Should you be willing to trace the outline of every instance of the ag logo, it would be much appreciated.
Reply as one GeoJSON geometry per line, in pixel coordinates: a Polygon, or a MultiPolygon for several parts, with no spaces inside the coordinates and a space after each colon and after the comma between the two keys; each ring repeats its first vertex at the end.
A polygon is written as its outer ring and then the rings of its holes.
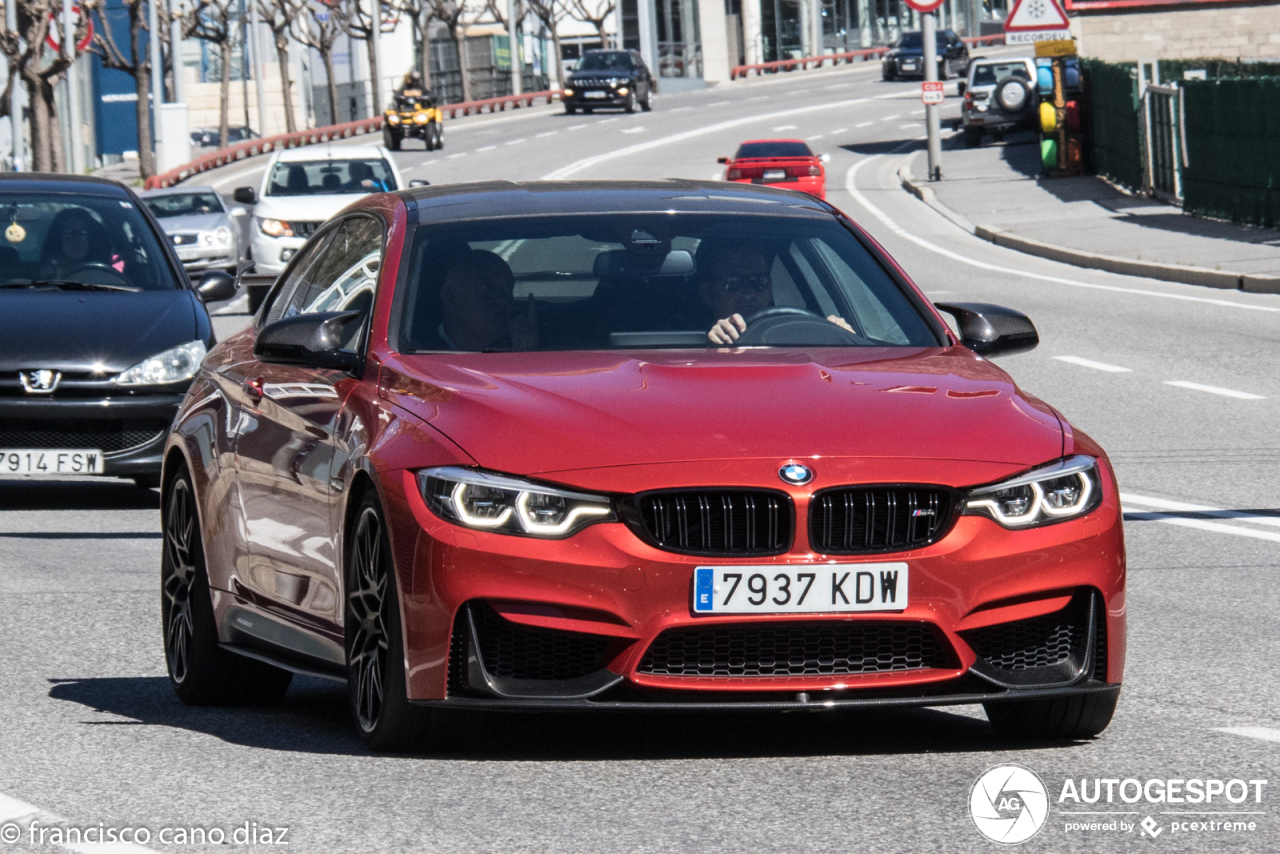
{"type": "Polygon", "coordinates": [[[989,839],[1000,843],[1011,844],[1021,843],[1033,837],[1044,825],[1048,812],[1048,794],[1042,781],[1035,773],[1020,765],[1007,764],[991,767],[976,780],[971,790],[969,804],[970,814],[978,830],[989,839]]]}

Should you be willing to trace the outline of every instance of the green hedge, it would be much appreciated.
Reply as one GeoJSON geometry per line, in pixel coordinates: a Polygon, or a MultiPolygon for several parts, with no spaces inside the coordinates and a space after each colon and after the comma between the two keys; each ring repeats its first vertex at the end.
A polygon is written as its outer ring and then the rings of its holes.
{"type": "Polygon", "coordinates": [[[1280,76],[1253,78],[1222,78],[1213,80],[1184,82],[1187,123],[1186,130],[1188,164],[1183,171],[1184,207],[1186,211],[1268,227],[1280,226],[1280,76]]]}
{"type": "Polygon", "coordinates": [[[1113,64],[1094,59],[1085,59],[1082,64],[1089,101],[1089,123],[1088,132],[1090,159],[1096,172],[1114,182],[1134,190],[1141,189],[1143,174],[1135,79],[1130,72],[1134,66],[1113,64]]]}

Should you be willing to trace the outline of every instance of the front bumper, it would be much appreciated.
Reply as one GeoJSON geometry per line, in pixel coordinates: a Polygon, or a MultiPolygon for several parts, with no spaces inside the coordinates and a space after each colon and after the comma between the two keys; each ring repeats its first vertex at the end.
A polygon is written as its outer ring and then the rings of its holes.
{"type": "Polygon", "coordinates": [[[575,90],[575,95],[561,98],[562,104],[579,108],[606,107],[624,107],[628,103],[629,95],[621,95],[612,90],[575,90]],[[584,92],[595,91],[604,93],[602,97],[586,97],[584,92]]]}
{"type": "Polygon", "coordinates": [[[565,540],[543,541],[463,529],[439,519],[425,506],[410,472],[395,472],[384,483],[400,567],[410,700],[451,705],[522,708],[778,708],[922,705],[993,702],[1119,689],[1125,652],[1125,568],[1120,513],[1112,481],[1101,506],[1085,518],[1024,531],[1008,531],[985,517],[962,516],[941,541],[907,553],[830,558],[806,550],[806,501],[796,500],[796,545],[783,556],[753,560],[690,557],[650,547],[623,523],[596,524],[565,540]],[[737,563],[750,566],[875,562],[904,561],[910,566],[910,603],[902,611],[857,614],[693,616],[691,609],[693,569],[699,565],[737,563]],[[778,675],[709,675],[654,666],[655,642],[669,631],[728,632],[747,656],[768,654],[759,638],[781,631],[887,632],[910,645],[930,636],[932,652],[877,669],[839,670],[823,658],[778,675]],[[1030,632],[1047,653],[1003,648],[1030,632]]]}
{"type": "Polygon", "coordinates": [[[225,268],[233,271],[237,265],[238,257],[238,249],[233,245],[230,247],[196,251],[185,253],[179,248],[178,252],[180,261],[185,269],[190,272],[225,268]]]}
{"type": "Polygon", "coordinates": [[[255,272],[262,275],[277,275],[282,272],[292,257],[306,242],[305,237],[272,237],[263,233],[255,226],[251,241],[252,255],[255,272]]]}
{"type": "Polygon", "coordinates": [[[59,448],[96,448],[103,451],[104,474],[110,476],[157,474],[161,471],[164,442],[185,394],[180,393],[140,394],[135,395],[65,398],[0,398],[0,447],[59,448]]]}

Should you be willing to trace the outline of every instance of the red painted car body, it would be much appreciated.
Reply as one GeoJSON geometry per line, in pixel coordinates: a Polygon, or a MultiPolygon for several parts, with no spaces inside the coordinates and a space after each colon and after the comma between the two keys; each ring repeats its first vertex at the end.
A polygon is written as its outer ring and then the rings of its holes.
{"type": "Polygon", "coordinates": [[[739,183],[758,184],[803,192],[825,200],[825,170],[822,157],[813,153],[802,140],[788,139],[772,140],[754,140],[743,142],[734,157],[722,160],[726,165],[725,180],[739,183]],[[769,147],[781,147],[795,150],[785,153],[766,153],[769,147]]]}
{"type": "Polygon", "coordinates": [[[371,489],[385,514],[397,595],[406,695],[413,703],[504,708],[800,708],[819,705],[1001,703],[1118,695],[1125,657],[1125,557],[1117,483],[1102,449],[1048,405],[1019,390],[1006,373],[961,344],[915,287],[862,229],[825,204],[769,189],[743,188],[741,204],[777,199],[845,225],[892,275],[938,335],[938,347],[721,348],[405,354],[396,344],[414,226],[477,216],[490,207],[510,216],[577,209],[658,210],[724,197],[723,184],[672,182],[641,185],[478,185],[369,196],[346,211],[351,232],[372,222],[386,231],[380,264],[365,269],[377,281],[360,366],[349,371],[264,363],[253,352],[284,284],[278,284],[254,326],[215,347],[177,417],[166,457],[166,490],[186,471],[194,489],[218,639],[227,648],[292,670],[343,678],[350,634],[343,608],[350,581],[344,570],[355,504],[371,489]],[[926,634],[937,649],[925,665],[844,672],[823,663],[771,675],[661,672],[643,661],[663,632],[859,626],[863,624],[926,634]],[[865,614],[698,615],[691,604],[694,569],[707,564],[777,567],[881,563],[890,559],[910,566],[909,604],[906,609],[865,614]],[[465,528],[429,507],[417,473],[438,467],[480,469],[610,497],[620,516],[555,540],[465,528]],[[651,491],[704,489],[770,490],[791,506],[793,533],[781,552],[751,558],[691,555],[657,544],[625,509],[651,491]],[[937,539],[915,548],[836,556],[813,547],[815,496],[839,486],[932,484],[960,502],[937,539]],[[1078,454],[1097,459],[1097,506],[1077,518],[1016,531],[964,509],[969,491],[1078,454]],[[485,667],[486,643],[498,637],[527,655],[595,655],[594,683],[579,677],[527,679],[485,667]],[[1046,635],[1037,648],[993,651],[1021,629],[1046,635]],[[806,465],[813,480],[800,486],[779,477],[789,462],[806,465]],[[1071,660],[1070,673],[1042,670],[1071,660]]]}

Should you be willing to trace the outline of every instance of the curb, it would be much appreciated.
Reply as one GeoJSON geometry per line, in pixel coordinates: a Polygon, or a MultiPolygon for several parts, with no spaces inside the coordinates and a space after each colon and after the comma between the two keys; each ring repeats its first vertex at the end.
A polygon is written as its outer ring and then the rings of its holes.
{"type": "Polygon", "coordinates": [[[898,169],[898,178],[906,190],[965,231],[994,244],[1032,255],[1084,268],[1098,269],[1114,273],[1214,288],[1259,293],[1280,294],[1280,275],[1248,274],[1201,268],[1125,259],[1063,247],[1024,237],[994,226],[977,226],[939,201],[931,188],[917,180],[910,172],[908,161],[898,169]]]}

